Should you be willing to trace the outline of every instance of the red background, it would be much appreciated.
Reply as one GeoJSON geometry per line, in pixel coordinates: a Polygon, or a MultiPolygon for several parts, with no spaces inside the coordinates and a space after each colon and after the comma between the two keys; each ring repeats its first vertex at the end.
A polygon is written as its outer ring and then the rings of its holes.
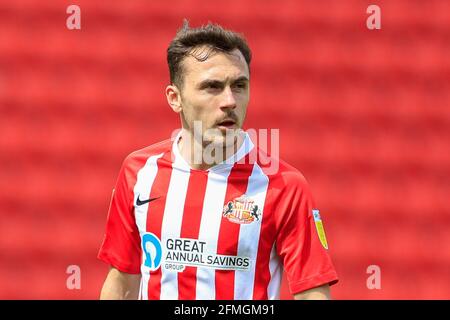
{"type": "MultiPolygon", "coordinates": [[[[110,195],[121,163],[127,153],[167,138],[180,124],[168,106],[163,92],[169,78],[165,50],[186,16],[194,27],[212,21],[245,34],[253,51],[251,99],[246,128],[280,128],[281,157],[301,170],[308,180],[322,214],[332,257],[341,281],[331,289],[334,299],[450,299],[450,203],[448,199],[450,191],[450,2],[433,0],[423,1],[262,1],[44,1],[0,1],[0,299],[97,299],[108,267],[95,258],[103,236],[110,195]],[[366,9],[371,3],[381,6],[382,30],[368,30],[366,9]],[[66,7],[75,3],[81,7],[81,30],[68,30],[66,7]],[[77,264],[81,269],[81,290],[67,290],[66,267],[77,264]],[[381,290],[369,290],[366,284],[370,264],[381,267],[381,290]]],[[[283,298],[290,297],[283,286],[283,298]]]]}

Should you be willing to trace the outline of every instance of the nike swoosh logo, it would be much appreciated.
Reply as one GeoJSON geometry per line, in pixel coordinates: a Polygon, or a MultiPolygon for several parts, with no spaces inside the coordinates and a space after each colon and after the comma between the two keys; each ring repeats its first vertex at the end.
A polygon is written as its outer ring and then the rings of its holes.
{"type": "Polygon", "coordinates": [[[138,197],[136,201],[136,205],[139,206],[143,205],[152,201],[159,199],[161,197],[151,198],[150,198],[146,200],[140,200],[140,195],[138,195],[138,197]]]}

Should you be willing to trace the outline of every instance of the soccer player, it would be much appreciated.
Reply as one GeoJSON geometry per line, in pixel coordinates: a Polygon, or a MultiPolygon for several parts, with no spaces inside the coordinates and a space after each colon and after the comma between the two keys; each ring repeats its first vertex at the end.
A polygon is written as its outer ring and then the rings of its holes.
{"type": "Polygon", "coordinates": [[[306,180],[298,170],[263,151],[242,128],[249,100],[251,52],[243,36],[213,23],[192,29],[186,21],[168,47],[167,54],[171,83],[165,90],[168,103],[181,120],[181,129],[175,137],[131,153],[123,162],[113,193],[108,215],[105,235],[98,257],[111,266],[101,292],[101,299],[279,299],[282,270],[286,272],[289,288],[295,299],[330,299],[329,286],[337,282],[337,276],[331,261],[319,211],[316,207],[306,180]]]}

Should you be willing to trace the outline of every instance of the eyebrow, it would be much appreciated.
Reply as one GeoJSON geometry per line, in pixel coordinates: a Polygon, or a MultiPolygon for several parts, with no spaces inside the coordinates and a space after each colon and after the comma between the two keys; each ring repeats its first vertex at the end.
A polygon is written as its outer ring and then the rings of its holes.
{"type": "MultiPolygon", "coordinates": [[[[210,85],[222,85],[227,81],[222,81],[214,79],[207,79],[202,81],[198,84],[198,88],[200,88],[200,89],[208,87],[210,85]]],[[[241,76],[232,81],[232,84],[239,82],[249,82],[249,79],[245,76],[241,76]]]]}

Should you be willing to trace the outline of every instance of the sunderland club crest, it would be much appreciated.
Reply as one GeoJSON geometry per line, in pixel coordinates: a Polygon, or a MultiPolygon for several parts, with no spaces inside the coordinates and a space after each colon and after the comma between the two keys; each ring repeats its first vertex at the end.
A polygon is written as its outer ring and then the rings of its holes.
{"type": "Polygon", "coordinates": [[[225,217],[231,222],[241,224],[248,224],[254,221],[260,221],[261,211],[257,204],[255,204],[253,200],[243,194],[242,196],[231,201],[226,204],[223,209],[223,217],[225,217]]]}

